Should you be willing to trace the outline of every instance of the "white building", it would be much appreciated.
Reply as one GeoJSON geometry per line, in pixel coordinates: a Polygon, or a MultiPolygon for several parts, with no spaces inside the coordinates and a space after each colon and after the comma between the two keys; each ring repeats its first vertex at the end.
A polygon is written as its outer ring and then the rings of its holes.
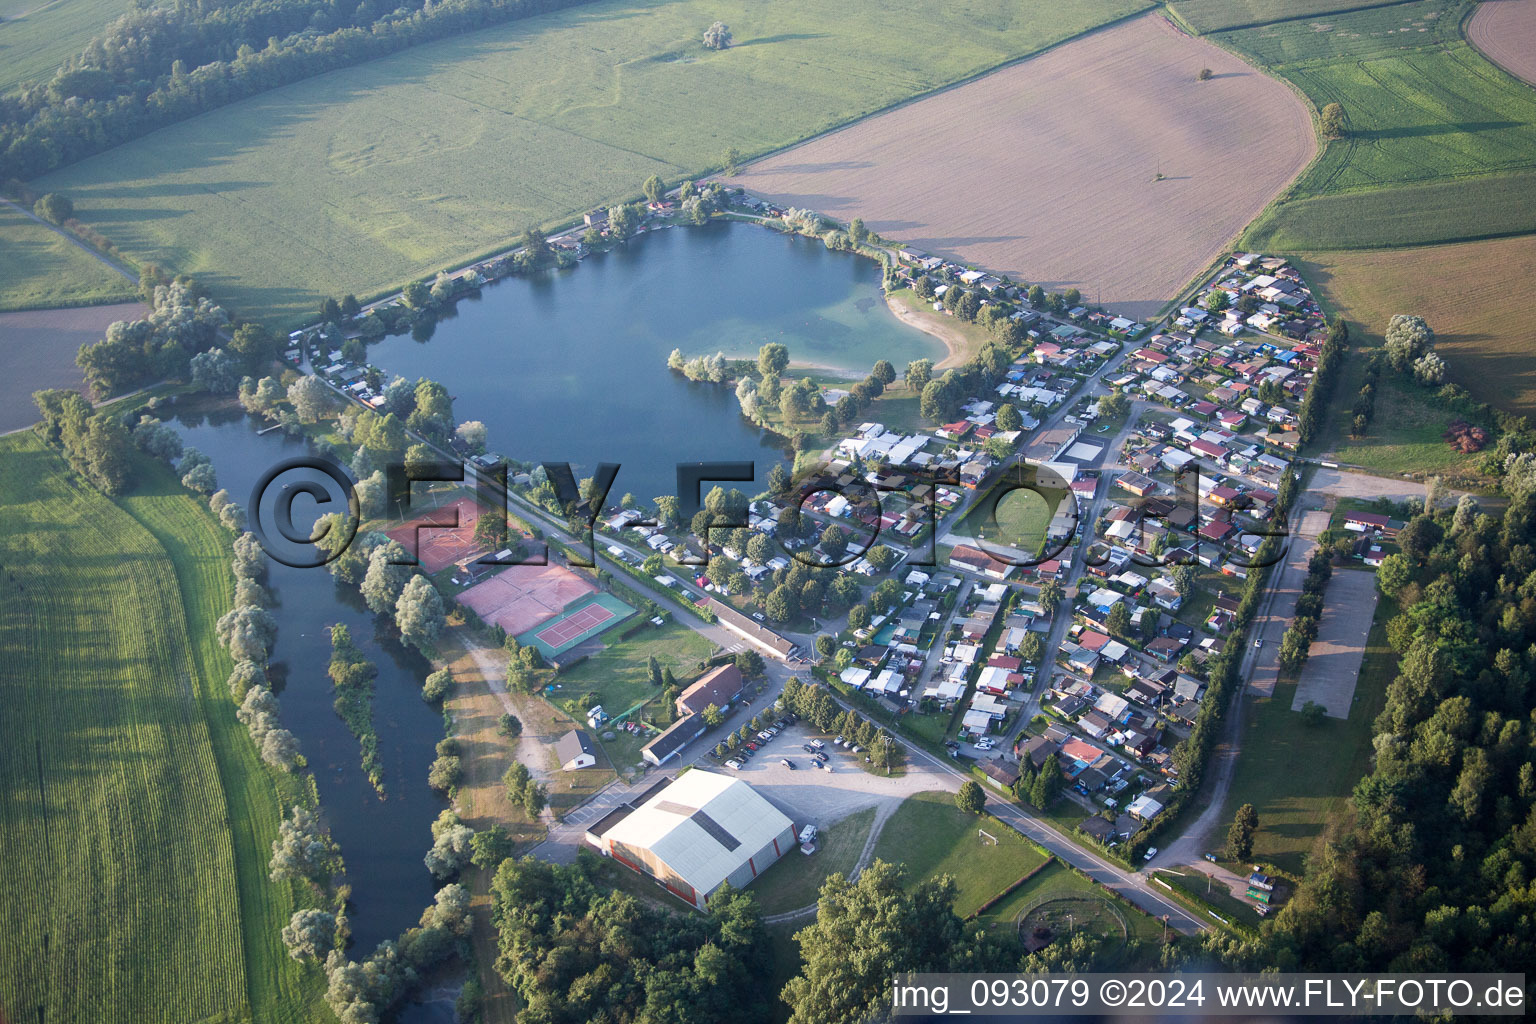
{"type": "Polygon", "coordinates": [[[602,833],[587,836],[606,855],[653,879],[702,911],[709,896],[726,882],[743,888],[797,844],[794,822],[744,781],[695,767],[644,800],[639,806],[615,821],[601,821],[602,833]]]}

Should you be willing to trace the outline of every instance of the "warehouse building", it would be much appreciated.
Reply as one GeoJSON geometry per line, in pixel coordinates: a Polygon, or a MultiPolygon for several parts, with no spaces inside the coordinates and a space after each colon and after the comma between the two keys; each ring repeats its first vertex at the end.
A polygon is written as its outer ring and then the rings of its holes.
{"type": "Polygon", "coordinates": [[[665,788],[649,793],[630,810],[621,807],[590,828],[586,836],[601,852],[640,873],[652,877],[670,891],[702,911],[710,894],[727,882],[740,889],[796,845],[794,822],[743,781],[698,768],[685,772],[665,788]]]}

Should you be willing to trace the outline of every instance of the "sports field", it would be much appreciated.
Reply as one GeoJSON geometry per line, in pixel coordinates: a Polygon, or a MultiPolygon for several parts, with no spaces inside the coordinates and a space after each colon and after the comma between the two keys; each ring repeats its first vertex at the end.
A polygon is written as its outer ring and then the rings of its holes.
{"type": "Polygon", "coordinates": [[[69,193],[82,217],[126,253],[193,274],[233,309],[278,325],[311,313],[322,295],[373,293],[506,243],[530,223],[556,222],[638,191],[653,172],[672,182],[719,167],[729,146],[749,156],[769,151],[1026,54],[1148,5],[1145,0],[1078,0],[1069,6],[977,0],[960,7],[931,0],[892,5],[875,0],[784,0],[769,7],[744,0],[603,1],[435,43],[283,88],[178,124],[49,176],[34,186],[69,193]],[[704,50],[698,34],[717,18],[730,25],[737,45],[721,53],[704,50]]]}
{"type": "Polygon", "coordinates": [[[400,544],[417,558],[426,573],[435,574],[468,557],[482,554],[474,541],[475,526],[482,512],[475,499],[460,498],[409,520],[402,525],[386,531],[386,535],[400,544]]]}
{"type": "Polygon", "coordinates": [[[0,860],[12,868],[0,881],[0,1007],[13,1020],[101,1021],[310,1020],[319,1012],[317,978],[286,957],[278,933],[296,906],[292,888],[267,881],[267,863],[281,805],[298,794],[279,793],[235,715],[224,681],[231,666],[214,639],[213,623],[232,601],[227,536],[162,467],[145,466],[146,482],[116,503],[71,482],[61,461],[28,432],[0,440],[0,651],[4,661],[7,743],[0,747],[0,860]]]}
{"type": "Polygon", "coordinates": [[[618,625],[635,613],[635,609],[609,594],[599,593],[578,600],[552,621],[528,631],[517,638],[520,643],[537,647],[546,659],[552,659],[618,625]]]}
{"type": "Polygon", "coordinates": [[[1012,829],[990,818],[979,818],[958,809],[953,793],[935,791],[916,794],[907,798],[885,824],[876,843],[874,857],[893,864],[906,865],[908,884],[915,884],[941,873],[952,876],[959,887],[954,910],[962,917],[974,912],[985,902],[1044,862],[1044,851],[1012,829]],[[980,829],[988,832],[990,840],[978,834],[980,829]]]}
{"type": "Polygon", "coordinates": [[[1466,31],[1469,41],[1498,66],[1529,83],[1536,85],[1536,5],[1527,0],[1483,0],[1467,23],[1466,31]]]}
{"type": "Polygon", "coordinates": [[[0,204],[0,310],[44,309],[123,301],[136,297],[136,284],[106,266],[90,254],[73,245],[51,229],[27,217],[9,205],[0,204]]]}
{"type": "Polygon", "coordinates": [[[1212,44],[1177,31],[1160,15],[1146,15],[1093,34],[990,76],[860,123],[755,164],[735,179],[752,190],[847,219],[857,215],[882,235],[1056,291],[1077,287],[1087,297],[1133,317],[1149,317],[1216,256],[1310,160],[1317,147],[1308,112],[1292,91],[1212,44]],[[1216,72],[1210,81],[1195,80],[1204,66],[1216,72]]]}
{"type": "Polygon", "coordinates": [[[458,601],[475,612],[483,621],[500,626],[509,635],[518,636],[548,621],[561,613],[576,600],[596,592],[596,586],[584,577],[561,566],[552,565],[513,565],[460,594],[458,601]]]}

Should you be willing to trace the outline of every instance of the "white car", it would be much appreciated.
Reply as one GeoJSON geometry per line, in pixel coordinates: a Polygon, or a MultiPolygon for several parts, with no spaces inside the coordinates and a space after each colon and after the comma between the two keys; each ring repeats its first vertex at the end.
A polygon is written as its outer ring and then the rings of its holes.
{"type": "Polygon", "coordinates": [[[742,768],[742,764],[738,760],[732,759],[724,762],[725,766],[734,770],[739,770],[742,768]]]}
{"type": "Polygon", "coordinates": [[[981,750],[990,750],[995,746],[995,742],[990,738],[984,738],[976,742],[975,746],[981,750]]]}
{"type": "Polygon", "coordinates": [[[1143,857],[1143,861],[1149,861],[1155,857],[1159,851],[1157,847],[1152,847],[1146,851],[1143,857]]]}
{"type": "Polygon", "coordinates": [[[1255,639],[1253,644],[1254,648],[1261,648],[1263,644],[1263,639],[1260,637],[1255,639]]]}

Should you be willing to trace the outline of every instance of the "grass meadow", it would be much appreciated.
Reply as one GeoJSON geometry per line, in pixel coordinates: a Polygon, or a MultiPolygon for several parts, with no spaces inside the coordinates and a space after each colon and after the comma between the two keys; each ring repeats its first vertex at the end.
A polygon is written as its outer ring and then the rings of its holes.
{"type": "Polygon", "coordinates": [[[901,5],[855,0],[834,5],[790,0],[767,7],[742,0],[605,0],[469,34],[307,80],[175,125],[34,182],[35,188],[70,194],[80,217],[132,257],[191,273],[239,313],[283,325],[310,314],[324,295],[373,294],[505,245],[530,223],[561,223],[595,206],[632,196],[653,172],[673,183],[720,167],[730,146],[749,156],[773,150],[1030,53],[1147,6],[1146,0],[1083,0],[1068,7],[984,0],[953,5],[927,0],[901,5]],[[716,18],[730,24],[737,45],[721,53],[704,50],[698,36],[716,18]]]}
{"type": "Polygon", "coordinates": [[[108,23],[127,11],[130,5],[124,0],[0,0],[0,52],[0,92],[8,92],[19,86],[48,80],[63,61],[80,53],[91,39],[101,34],[108,23]]]}
{"type": "Polygon", "coordinates": [[[136,294],[136,285],[49,229],[8,206],[0,207],[0,310],[27,310],[110,303],[133,299],[136,294]]]}
{"type": "Polygon", "coordinates": [[[1273,22],[1277,14],[1286,19],[1314,18],[1365,7],[1389,5],[1394,0],[1381,0],[1373,5],[1370,0],[1287,0],[1282,6],[1271,0],[1176,0],[1169,6],[1179,17],[1198,32],[1208,33],[1273,22]]]}
{"type": "Polygon", "coordinates": [[[1536,236],[1528,236],[1416,248],[1313,254],[1298,263],[1304,274],[1352,324],[1354,338],[1323,438],[1340,460],[1388,473],[1442,473],[1449,477],[1473,474],[1477,456],[1457,454],[1441,437],[1446,427],[1461,414],[1433,400],[1432,394],[1413,382],[1383,375],[1372,422],[1364,439],[1348,438],[1349,410],[1364,371],[1364,353],[1381,344],[1383,331],[1394,313],[1421,314],[1437,333],[1436,349],[1447,362],[1448,379],[1466,388],[1478,400],[1525,415],[1536,415],[1536,348],[1524,326],[1528,307],[1526,289],[1536,270],[1536,236]]]}
{"type": "Polygon", "coordinates": [[[1536,209],[1528,200],[1536,179],[1536,92],[1491,63],[1462,39],[1461,21],[1468,8],[1462,0],[1420,0],[1322,18],[1298,18],[1221,33],[1214,39],[1249,56],[1300,88],[1318,109],[1337,101],[1345,111],[1349,134],[1332,142],[1282,199],[1247,229],[1241,244],[1266,251],[1406,245],[1481,238],[1536,230],[1536,209]]]}
{"type": "Polygon", "coordinates": [[[162,466],[142,466],[143,481],[134,493],[114,502],[74,481],[61,460],[28,432],[0,441],[0,540],[5,576],[0,602],[0,648],[6,660],[8,743],[0,752],[0,853],[12,869],[0,883],[0,926],[9,937],[0,958],[0,1001],[17,1019],[100,1020],[310,1019],[318,1006],[316,981],[286,956],[278,932],[297,905],[295,890],[266,880],[270,845],[292,778],[274,779],[260,763],[224,686],[230,663],[213,638],[213,622],[231,602],[227,536],[162,466]]]}
{"type": "Polygon", "coordinates": [[[971,815],[957,808],[953,793],[937,791],[916,794],[906,799],[883,827],[874,851],[874,858],[906,866],[908,883],[914,885],[938,874],[949,874],[959,886],[954,911],[964,917],[1046,860],[1046,853],[1011,828],[989,817],[971,815]],[[993,845],[980,838],[978,829],[983,829],[998,841],[993,845]]]}
{"type": "Polygon", "coordinates": [[[1297,684],[1294,676],[1282,676],[1270,698],[1250,698],[1245,714],[1242,750],[1222,814],[1222,828],[1211,840],[1216,849],[1225,839],[1225,827],[1242,804],[1252,803],[1260,818],[1252,857],[1298,875],[1305,870],[1307,856],[1318,846],[1329,820],[1343,810],[1356,783],[1370,769],[1372,724],[1384,705],[1386,691],[1396,674],[1397,657],[1386,640],[1385,625],[1399,610],[1393,602],[1383,597],[1378,604],[1356,690],[1357,701],[1347,720],[1325,719],[1321,725],[1306,726],[1300,713],[1291,710],[1297,684]]]}

